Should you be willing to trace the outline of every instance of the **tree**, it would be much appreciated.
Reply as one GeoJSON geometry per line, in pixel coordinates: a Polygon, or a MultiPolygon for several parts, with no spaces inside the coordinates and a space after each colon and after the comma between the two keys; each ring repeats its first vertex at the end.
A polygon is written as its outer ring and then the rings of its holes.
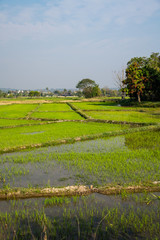
{"type": "Polygon", "coordinates": [[[160,71],[160,57],[159,53],[152,53],[148,59],[147,61],[147,65],[151,68],[156,69],[154,70],[160,71]]]}
{"type": "Polygon", "coordinates": [[[145,81],[147,81],[147,79],[144,75],[143,72],[143,68],[141,68],[140,64],[136,62],[134,62],[130,64],[130,65],[126,70],[126,78],[123,82],[126,86],[125,92],[127,90],[128,95],[130,95],[130,97],[134,97],[137,96],[138,102],[141,102],[141,96],[143,93],[144,88],[145,90],[145,81]]]}
{"type": "Polygon", "coordinates": [[[147,66],[146,69],[147,75],[149,80],[146,83],[144,95],[144,100],[160,100],[160,71],[159,71],[154,68],[147,66]]]}
{"type": "Polygon", "coordinates": [[[88,87],[92,87],[96,86],[95,80],[94,82],[93,80],[86,78],[88,79],[82,79],[81,82],[80,80],[76,86],[76,88],[78,88],[82,90],[88,87]]]}
{"type": "Polygon", "coordinates": [[[79,84],[76,85],[76,89],[77,88],[82,91],[83,95],[87,98],[96,97],[96,96],[100,96],[101,92],[98,85],[95,83],[96,82],[92,80],[87,78],[88,79],[83,79],[77,83],[79,84]]]}
{"type": "Polygon", "coordinates": [[[124,82],[123,82],[125,79],[125,68],[123,68],[119,71],[114,71],[115,80],[115,84],[117,87],[119,91],[120,93],[121,91],[121,96],[123,100],[125,98],[125,94],[123,90],[124,86],[124,82]]]}
{"type": "Polygon", "coordinates": [[[1,89],[0,92],[0,98],[1,98],[6,96],[6,92],[5,94],[1,89]]]}
{"type": "Polygon", "coordinates": [[[160,98],[160,58],[159,53],[152,53],[149,58],[143,57],[138,58],[136,57],[131,59],[127,64],[126,74],[126,78],[123,82],[125,86],[121,89],[123,90],[131,97],[137,98],[140,103],[141,100],[159,100],[160,98]]]}
{"type": "Polygon", "coordinates": [[[40,92],[38,91],[30,91],[29,94],[30,97],[39,96],[40,96],[40,92]]]}

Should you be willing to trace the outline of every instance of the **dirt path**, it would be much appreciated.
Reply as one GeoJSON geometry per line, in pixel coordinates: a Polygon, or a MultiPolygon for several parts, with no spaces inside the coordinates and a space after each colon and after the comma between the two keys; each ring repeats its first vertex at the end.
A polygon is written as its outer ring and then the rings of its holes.
{"type": "Polygon", "coordinates": [[[152,183],[151,182],[150,186],[141,185],[124,187],[120,186],[116,186],[112,187],[108,186],[96,188],[95,189],[92,185],[88,187],[89,186],[82,186],[84,185],[76,186],[69,186],[61,188],[56,188],[52,187],[46,188],[33,188],[29,189],[21,188],[2,190],[0,190],[0,198],[1,200],[10,199],[17,199],[34,198],[43,197],[64,196],[85,195],[96,193],[107,195],[111,195],[120,194],[125,191],[125,193],[130,193],[149,192],[160,192],[160,181],[156,181],[152,183]]]}

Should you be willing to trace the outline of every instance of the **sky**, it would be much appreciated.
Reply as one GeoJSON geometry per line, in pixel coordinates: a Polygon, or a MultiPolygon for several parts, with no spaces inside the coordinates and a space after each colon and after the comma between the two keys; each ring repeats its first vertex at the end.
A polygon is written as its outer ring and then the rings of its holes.
{"type": "Polygon", "coordinates": [[[149,57],[152,52],[160,52],[160,0],[22,0],[0,0],[0,88],[28,89],[61,88],[71,89],[76,87],[77,83],[84,78],[89,78],[95,81],[101,87],[116,88],[114,71],[120,72],[126,65],[129,60],[134,57],[149,57]]]}

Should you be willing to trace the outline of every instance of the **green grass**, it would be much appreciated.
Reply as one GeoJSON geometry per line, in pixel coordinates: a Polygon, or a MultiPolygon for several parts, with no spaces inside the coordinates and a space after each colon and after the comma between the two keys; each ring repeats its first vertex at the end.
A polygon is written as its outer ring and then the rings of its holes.
{"type": "Polygon", "coordinates": [[[116,102],[109,101],[111,102],[74,102],[73,105],[74,105],[78,108],[84,110],[106,110],[111,108],[115,108],[115,106],[118,110],[120,108],[118,107],[116,102]]]}
{"type": "MultiPolygon", "coordinates": [[[[19,127],[8,129],[0,129],[0,151],[15,148],[50,142],[63,139],[70,139],[82,137],[91,136],[105,133],[112,134],[117,131],[122,134],[127,130],[125,135],[69,144],[59,145],[27,152],[21,152],[10,154],[4,154],[0,156],[0,184],[2,191],[9,191],[16,187],[25,187],[39,186],[43,187],[58,186],[63,186],[80,184],[98,186],[134,186],[136,185],[153,186],[153,181],[160,181],[160,132],[157,126],[143,127],[143,133],[138,128],[134,129],[127,125],[99,123],[97,122],[62,122],[42,125],[19,127]],[[144,131],[153,127],[158,129],[154,131],[144,131]]],[[[1,202],[0,207],[0,239],[45,239],[149,239],[158,240],[160,232],[159,227],[160,198],[157,193],[150,196],[140,197],[135,196],[129,197],[125,190],[120,197],[116,196],[109,196],[109,199],[103,202],[102,200],[108,197],[98,194],[94,194],[97,198],[93,199],[93,193],[90,197],[72,198],[55,197],[45,199],[35,200],[35,204],[29,200],[21,202],[18,206],[18,201],[13,201],[1,202]]],[[[118,121],[140,122],[151,123],[160,123],[160,108],[133,108],[119,107],[113,102],[85,102],[72,104],[81,109],[92,110],[85,113],[95,118],[118,121]],[[97,110],[109,110],[102,112],[97,110]],[[114,109],[119,111],[108,111],[114,109]]],[[[32,116],[44,116],[44,118],[75,119],[75,116],[81,117],[71,110],[67,104],[62,103],[52,104],[17,104],[6,106],[0,106],[0,117],[13,118],[25,117],[33,110],[32,116]]],[[[30,124],[39,123],[39,121],[29,120],[18,120],[0,119],[0,126],[9,126],[23,124],[30,124]]],[[[28,191],[27,187],[24,191],[28,191]]]]}
{"type": "Polygon", "coordinates": [[[90,112],[88,110],[87,115],[88,115],[95,119],[100,119],[116,121],[136,122],[143,123],[159,123],[160,121],[160,115],[156,115],[150,114],[146,112],[128,111],[112,111],[94,112],[96,111],[90,112]]]}
{"type": "Polygon", "coordinates": [[[74,112],[70,112],[72,111],[68,112],[35,112],[29,116],[32,118],[32,117],[35,118],[50,119],[56,120],[54,119],[73,120],[81,120],[85,119],[83,118],[78,114],[74,112]]]}
{"type": "Polygon", "coordinates": [[[128,133],[125,137],[125,145],[130,149],[140,149],[144,148],[149,149],[155,149],[160,150],[160,131],[149,132],[145,131],[147,132],[143,132],[143,134],[140,132],[129,134],[128,133]]]}
{"type": "Polygon", "coordinates": [[[36,104],[13,104],[11,105],[0,105],[0,118],[22,118],[26,117],[29,112],[34,110],[38,105],[36,104]]]}
{"type": "MultiPolygon", "coordinates": [[[[147,150],[142,149],[140,150],[136,150],[102,153],[54,153],[44,154],[40,153],[36,155],[29,154],[25,156],[16,156],[4,158],[2,163],[6,161],[10,161],[15,164],[15,169],[10,165],[10,171],[4,170],[2,175],[4,179],[14,176],[19,175],[19,176],[27,174],[28,170],[27,165],[25,167],[25,163],[33,161],[35,164],[39,162],[44,162],[44,166],[48,160],[48,165],[50,171],[53,167],[53,173],[55,166],[51,163],[55,161],[70,171],[72,171],[72,175],[74,176],[74,186],[77,182],[81,184],[99,186],[110,184],[114,186],[118,184],[122,186],[128,186],[140,184],[149,184],[160,179],[160,171],[159,167],[160,155],[160,151],[156,150],[147,150]],[[16,163],[21,163],[22,165],[20,168],[16,163]]],[[[37,178],[37,185],[42,185],[44,180],[39,175],[37,178]]],[[[20,185],[20,179],[17,183],[17,187],[20,185]]],[[[50,180],[55,187],[55,185],[51,178],[50,180]]],[[[37,167],[40,165],[38,163],[37,167]]],[[[32,179],[31,182],[32,185],[32,179]]]]}
{"type": "Polygon", "coordinates": [[[24,120],[26,119],[18,120],[3,119],[0,119],[0,127],[14,126],[21,125],[25,125],[29,124],[27,125],[33,124],[37,124],[41,123],[41,121],[33,120],[24,120]]]}
{"type": "MultiPolygon", "coordinates": [[[[139,204],[129,201],[123,201],[119,198],[113,197],[100,198],[94,194],[93,196],[77,197],[73,197],[69,199],[67,197],[63,199],[64,204],[61,206],[46,206],[45,203],[46,199],[42,200],[43,199],[38,200],[8,201],[6,205],[8,209],[4,209],[0,214],[0,238],[5,240],[8,239],[52,239],[56,240],[63,239],[90,239],[94,240],[97,239],[101,240],[106,239],[144,239],[149,240],[151,239],[158,240],[160,232],[159,225],[159,220],[160,216],[159,211],[160,208],[158,200],[153,202],[152,207],[145,204],[139,204]]],[[[49,201],[54,201],[53,199],[49,201]]]]}
{"type": "MultiPolygon", "coordinates": [[[[133,139],[131,134],[127,134],[124,136],[114,137],[90,141],[82,142],[60,146],[56,146],[49,149],[44,148],[44,150],[40,149],[34,152],[21,153],[3,156],[0,163],[2,169],[0,173],[5,179],[14,175],[26,173],[28,172],[28,163],[32,163],[32,169],[38,168],[40,172],[44,169],[54,172],[57,164],[59,164],[60,168],[68,170],[69,176],[72,175],[75,183],[98,186],[96,185],[105,185],[107,184],[127,186],[140,184],[144,184],[148,185],[154,181],[159,181],[160,177],[160,170],[159,166],[160,156],[160,150],[159,146],[160,140],[160,135],[158,131],[147,131],[142,133],[133,133],[133,139]],[[148,141],[145,141],[146,137],[148,141]],[[41,165],[44,167],[41,169],[41,165]]],[[[39,174],[39,179],[37,175],[37,184],[42,184],[43,179],[41,179],[39,174]]],[[[52,176],[51,181],[54,186],[53,176],[52,176]]],[[[52,175],[48,174],[48,177],[52,175]]],[[[33,179],[34,177],[34,171],[33,174],[33,179]]]]}
{"type": "Polygon", "coordinates": [[[57,102],[69,100],[79,100],[83,99],[76,96],[66,97],[61,96],[63,97],[59,96],[61,97],[32,97],[34,98],[28,97],[18,97],[14,98],[16,97],[12,98],[0,98],[0,102],[13,102],[17,101],[15,102],[24,101],[22,102],[28,101],[30,102],[37,101],[41,100],[48,101],[48,100],[53,102],[57,102]]]}
{"type": "Polygon", "coordinates": [[[82,110],[88,111],[86,110],[93,111],[99,110],[104,111],[117,110],[121,111],[125,110],[126,111],[149,111],[154,113],[155,112],[160,113],[159,103],[154,103],[150,104],[144,103],[140,105],[129,106],[131,105],[125,106],[125,105],[120,106],[117,102],[113,101],[106,101],[104,102],[74,102],[73,104],[78,108],[82,110]]]}
{"type": "Polygon", "coordinates": [[[40,111],[72,111],[71,109],[67,104],[63,103],[55,103],[51,104],[44,104],[40,105],[39,109],[37,110],[40,111]]]}
{"type": "Polygon", "coordinates": [[[141,109],[141,107],[154,108],[160,107],[160,101],[153,102],[147,101],[142,101],[140,104],[138,101],[134,101],[130,99],[124,99],[126,100],[121,100],[120,103],[122,106],[139,107],[138,108],[140,107],[141,109]]]}
{"type": "Polygon", "coordinates": [[[1,135],[0,144],[0,150],[5,150],[3,149],[10,148],[20,146],[31,145],[33,144],[44,143],[55,140],[60,139],[71,138],[88,135],[98,134],[100,133],[114,131],[128,128],[128,126],[121,125],[115,124],[91,123],[66,122],[61,122],[63,123],[56,123],[47,125],[33,126],[19,127],[12,129],[0,129],[0,137],[1,135]],[[36,132],[36,134],[31,135],[27,135],[30,133],[33,133],[36,132]]]}

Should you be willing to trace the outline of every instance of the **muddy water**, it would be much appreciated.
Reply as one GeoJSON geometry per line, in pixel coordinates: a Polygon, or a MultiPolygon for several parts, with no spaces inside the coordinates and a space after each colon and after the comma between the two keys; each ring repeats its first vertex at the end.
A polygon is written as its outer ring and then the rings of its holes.
{"type": "Polygon", "coordinates": [[[38,132],[34,132],[22,133],[20,134],[29,135],[33,135],[41,133],[45,132],[44,131],[40,131],[38,132]]]}
{"type": "Polygon", "coordinates": [[[40,187],[51,186],[58,187],[70,185],[75,185],[77,182],[72,172],[66,169],[62,166],[61,165],[56,163],[57,162],[51,162],[47,163],[41,162],[43,163],[31,163],[23,164],[23,168],[21,164],[15,164],[16,170],[11,171],[11,172],[10,176],[8,173],[9,169],[12,169],[12,164],[5,163],[3,166],[2,172],[5,173],[6,171],[5,183],[3,179],[3,177],[0,182],[0,186],[2,189],[5,185],[9,185],[11,187],[40,187]]]}
{"type": "Polygon", "coordinates": [[[49,204],[45,204],[45,200],[48,199],[54,199],[52,198],[58,199],[58,197],[46,198],[34,198],[28,199],[6,200],[0,200],[0,214],[5,212],[9,213],[17,209],[22,210],[25,208],[29,208],[31,210],[36,208],[39,209],[45,208],[45,212],[49,214],[50,215],[49,213],[55,209],[59,208],[60,212],[66,207],[69,209],[80,208],[87,208],[89,209],[96,208],[99,210],[109,209],[116,208],[126,209],[130,207],[131,206],[136,209],[136,208],[147,209],[155,209],[156,211],[160,209],[160,201],[159,199],[160,195],[159,191],[154,193],[134,193],[125,195],[125,198],[122,193],[122,195],[104,195],[96,193],[91,194],[86,196],[64,197],[59,197],[65,200],[61,203],[54,203],[50,205],[49,204]]]}
{"type": "MultiPolygon", "coordinates": [[[[50,186],[57,187],[80,184],[87,185],[93,184],[94,185],[100,185],[104,182],[109,183],[113,180],[106,176],[106,180],[99,175],[95,176],[95,174],[85,175],[83,170],[76,169],[76,167],[71,168],[67,161],[65,162],[58,161],[52,157],[48,157],[54,153],[60,154],[63,153],[93,153],[122,152],[126,152],[130,150],[126,145],[126,136],[116,136],[118,137],[113,137],[81,142],[77,142],[73,144],[68,144],[38,149],[28,152],[23,152],[7,154],[1,155],[0,160],[0,188],[7,187],[41,187],[50,186]],[[25,158],[28,158],[27,163],[25,163],[25,158]],[[38,160],[34,161],[35,158],[36,160],[38,155],[38,160]],[[16,160],[19,159],[20,163],[16,160]]],[[[145,148],[145,144],[143,144],[142,148],[145,148]]]]}
{"type": "Polygon", "coordinates": [[[106,196],[98,194],[92,194],[87,196],[73,197],[45,198],[21,200],[16,200],[0,201],[0,219],[1,223],[0,228],[0,239],[13,239],[15,232],[18,239],[45,239],[40,237],[42,237],[46,231],[47,239],[116,239],[120,240],[125,239],[159,239],[160,233],[160,229],[159,225],[160,219],[160,202],[158,198],[159,193],[154,193],[154,195],[144,193],[142,194],[138,194],[113,196],[106,196]],[[95,233],[97,234],[97,238],[95,238],[95,233]]]}
{"type": "Polygon", "coordinates": [[[79,152],[77,153],[85,152],[100,153],[113,152],[121,150],[122,152],[122,150],[126,151],[128,149],[125,145],[125,136],[116,136],[118,137],[113,137],[101,139],[92,140],[88,141],[81,142],[77,142],[73,144],[69,144],[51,147],[49,147],[45,150],[48,152],[60,152],[58,153],[67,152],[79,152]]]}
{"type": "MultiPolygon", "coordinates": [[[[90,141],[80,142],[75,142],[77,143],[44,148],[28,152],[24,152],[5,154],[1,157],[1,161],[0,175],[2,176],[0,180],[0,189],[8,185],[10,187],[37,187],[51,186],[58,187],[70,185],[84,184],[88,184],[80,175],[84,174],[79,171],[74,171],[70,168],[66,168],[62,163],[58,162],[53,159],[48,161],[48,154],[53,153],[65,153],[74,152],[80,153],[84,152],[89,153],[100,153],[119,151],[126,151],[127,149],[125,146],[125,139],[122,135],[121,137],[115,137],[104,139],[99,139],[90,141]],[[29,153],[29,163],[23,163],[23,160],[29,153]],[[39,162],[34,162],[34,158],[39,154],[40,158],[39,162]],[[13,162],[19,158],[22,162],[22,163],[13,162]]],[[[96,180],[98,184],[102,183],[97,179],[94,179],[94,176],[90,176],[90,182],[94,182],[96,180]]]]}

